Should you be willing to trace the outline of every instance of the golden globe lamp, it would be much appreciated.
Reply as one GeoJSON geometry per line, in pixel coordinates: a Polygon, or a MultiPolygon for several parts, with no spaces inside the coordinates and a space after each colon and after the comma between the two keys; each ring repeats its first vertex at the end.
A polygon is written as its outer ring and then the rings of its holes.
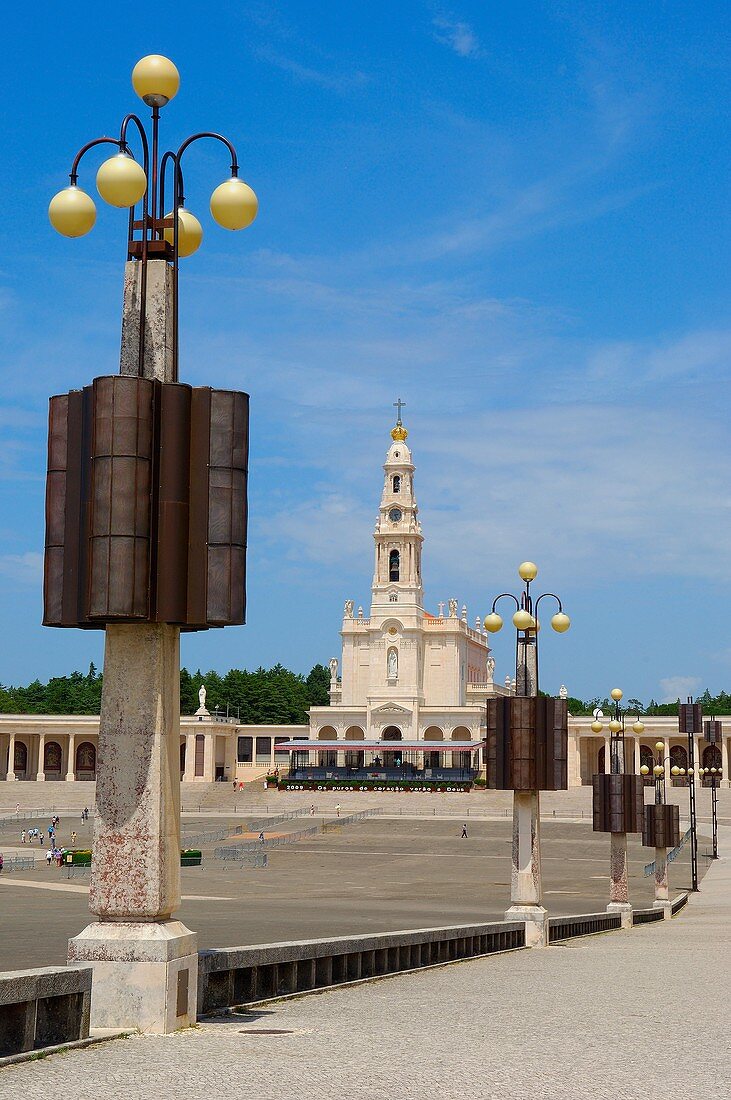
{"type": "Polygon", "coordinates": [[[210,210],[214,219],[221,227],[231,230],[237,230],[245,228],[252,224],[257,215],[258,209],[258,200],[253,190],[242,180],[236,176],[232,176],[217,187],[211,196],[210,203],[210,210]]]}
{"type": "Polygon", "coordinates": [[[591,728],[593,732],[598,733],[602,732],[604,727],[601,722],[596,718],[591,724],[591,728]]]}
{"type": "Polygon", "coordinates": [[[558,612],[551,618],[551,626],[554,631],[561,634],[567,631],[570,627],[570,619],[564,612],[558,612]]]}
{"type": "Polygon", "coordinates": [[[503,625],[503,620],[501,616],[494,612],[492,612],[485,617],[484,624],[485,629],[490,633],[495,633],[501,630],[503,625]]]}
{"type": "MultiPolygon", "coordinates": [[[[178,256],[183,257],[191,256],[200,246],[203,238],[203,228],[197,217],[184,207],[178,207],[178,256]]],[[[169,244],[174,244],[174,229],[171,227],[164,230],[164,238],[169,244]]],[[[173,219],[173,212],[166,213],[166,219],[173,219]]]]}
{"type": "Polygon", "coordinates": [[[664,767],[661,765],[655,765],[653,769],[654,776],[661,776],[664,772],[664,767]]]}
{"type": "Polygon", "coordinates": [[[536,564],[527,560],[518,567],[518,573],[522,580],[529,582],[534,580],[536,577],[538,572],[538,568],[536,564]]]}
{"type": "Polygon", "coordinates": [[[512,620],[516,629],[524,631],[530,630],[534,625],[535,621],[532,615],[525,609],[519,609],[513,616],[512,620]]]}
{"type": "Polygon", "coordinates": [[[613,688],[610,693],[612,699],[616,702],[620,701],[623,696],[623,692],[620,688],[613,688]]]}
{"type": "Polygon", "coordinates": [[[135,65],[132,74],[132,84],[135,92],[149,107],[158,108],[165,106],[178,92],[180,85],[180,76],[177,68],[171,60],[161,55],[152,54],[144,57],[135,65]]]}
{"type": "Polygon", "coordinates": [[[96,182],[99,193],[106,202],[115,207],[122,208],[135,206],[144,195],[147,188],[147,178],[141,165],[126,153],[121,152],[105,160],[97,170],[96,182]]]}
{"type": "Polygon", "coordinates": [[[609,728],[611,732],[616,733],[620,732],[622,728],[622,723],[616,719],[612,719],[609,723],[609,728]]]}
{"type": "Polygon", "coordinates": [[[671,769],[671,775],[675,777],[679,775],[680,774],[680,770],[678,766],[673,766],[671,769]]]}
{"type": "Polygon", "coordinates": [[[635,722],[632,727],[633,731],[637,734],[644,732],[645,727],[643,722],[638,718],[635,722]]]}
{"type": "Polygon", "coordinates": [[[78,186],[72,185],[55,194],[49,205],[48,212],[49,219],[53,227],[59,234],[71,238],[81,237],[92,229],[96,220],[96,208],[92,198],[78,186]]]}
{"type": "Polygon", "coordinates": [[[664,742],[658,741],[655,744],[655,749],[658,751],[664,751],[665,746],[664,742]]]}
{"type": "Polygon", "coordinates": [[[644,776],[649,774],[650,768],[646,765],[641,765],[640,769],[640,773],[644,776]]]}

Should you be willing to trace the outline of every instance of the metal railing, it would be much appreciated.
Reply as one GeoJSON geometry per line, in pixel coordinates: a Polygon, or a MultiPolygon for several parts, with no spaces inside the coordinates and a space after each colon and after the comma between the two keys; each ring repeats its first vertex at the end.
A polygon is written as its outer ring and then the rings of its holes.
{"type": "Polygon", "coordinates": [[[663,909],[649,908],[651,909],[633,910],[632,915],[632,922],[633,926],[663,920],[664,918],[664,913],[663,909]]]}
{"type": "Polygon", "coordinates": [[[15,856],[7,858],[4,862],[3,873],[31,870],[35,868],[36,861],[34,856],[15,856]]]}
{"type": "Polygon", "coordinates": [[[260,841],[249,841],[236,845],[219,847],[214,849],[214,858],[226,861],[240,859],[242,853],[283,846],[322,833],[324,827],[320,824],[301,830],[278,837],[274,837],[260,841]]]}
{"type": "Polygon", "coordinates": [[[317,940],[205,951],[199,952],[198,1004],[200,1013],[211,1013],[304,992],[517,949],[525,948],[525,925],[521,922],[496,922],[482,925],[463,925],[317,940]]]}
{"type": "Polygon", "coordinates": [[[595,934],[621,928],[621,918],[619,913],[610,913],[588,914],[548,918],[548,940],[549,944],[575,937],[595,934]]]}
{"type": "Polygon", "coordinates": [[[335,819],[329,821],[324,824],[324,831],[337,827],[354,824],[371,817],[382,815],[385,811],[380,807],[376,807],[365,810],[342,816],[336,816],[335,819]]]}

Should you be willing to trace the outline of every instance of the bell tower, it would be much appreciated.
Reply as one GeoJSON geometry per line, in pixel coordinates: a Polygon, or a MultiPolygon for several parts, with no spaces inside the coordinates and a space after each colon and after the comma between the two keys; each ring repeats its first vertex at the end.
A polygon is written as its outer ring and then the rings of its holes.
{"type": "Polygon", "coordinates": [[[384,466],[385,478],[375,533],[375,565],[372,595],[372,618],[392,614],[402,620],[423,609],[423,590],[421,570],[422,535],[414,493],[413,477],[415,468],[406,442],[408,433],[402,422],[401,411],[404,404],[400,399],[395,404],[398,410],[396,426],[391,431],[392,444],[389,448],[384,466]]]}

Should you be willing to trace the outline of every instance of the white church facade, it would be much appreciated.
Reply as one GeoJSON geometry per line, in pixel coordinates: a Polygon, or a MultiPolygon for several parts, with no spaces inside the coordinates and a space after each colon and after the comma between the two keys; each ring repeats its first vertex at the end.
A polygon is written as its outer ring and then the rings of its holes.
{"type": "Polygon", "coordinates": [[[450,752],[450,742],[480,744],[485,733],[485,701],[488,695],[512,690],[494,684],[494,660],[479,618],[470,627],[465,606],[459,609],[456,598],[440,605],[436,616],[424,608],[422,557],[423,537],[415,494],[413,462],[405,428],[399,419],[391,434],[393,438],[386,457],[380,505],[374,533],[374,570],[369,614],[354,610],[354,600],[346,600],[341,630],[342,658],[331,660],[330,706],[311,708],[308,736],[315,741],[350,743],[360,741],[389,741],[420,742],[428,753],[450,752]]]}

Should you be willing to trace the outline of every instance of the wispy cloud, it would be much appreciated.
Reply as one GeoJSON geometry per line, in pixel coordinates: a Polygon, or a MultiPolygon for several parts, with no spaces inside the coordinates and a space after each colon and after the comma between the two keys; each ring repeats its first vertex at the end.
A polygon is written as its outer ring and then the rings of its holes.
{"type": "Polygon", "coordinates": [[[18,555],[10,554],[0,555],[0,575],[17,584],[24,585],[37,586],[41,583],[43,575],[43,554],[31,551],[18,555]]]}
{"type": "Polygon", "coordinates": [[[679,697],[682,701],[685,696],[694,694],[701,685],[701,679],[698,677],[686,676],[677,676],[660,679],[660,688],[664,694],[660,702],[669,703],[674,703],[679,697]]]}
{"type": "Polygon", "coordinates": [[[266,46],[262,46],[255,49],[255,56],[289,74],[298,82],[313,84],[322,88],[342,93],[361,87],[368,82],[367,74],[359,70],[348,72],[337,72],[327,71],[302,64],[266,46]]]}
{"type": "Polygon", "coordinates": [[[433,23],[435,30],[435,40],[448,46],[461,57],[468,58],[476,58],[482,55],[482,49],[479,39],[470,24],[447,13],[441,13],[434,16],[433,23]]]}

